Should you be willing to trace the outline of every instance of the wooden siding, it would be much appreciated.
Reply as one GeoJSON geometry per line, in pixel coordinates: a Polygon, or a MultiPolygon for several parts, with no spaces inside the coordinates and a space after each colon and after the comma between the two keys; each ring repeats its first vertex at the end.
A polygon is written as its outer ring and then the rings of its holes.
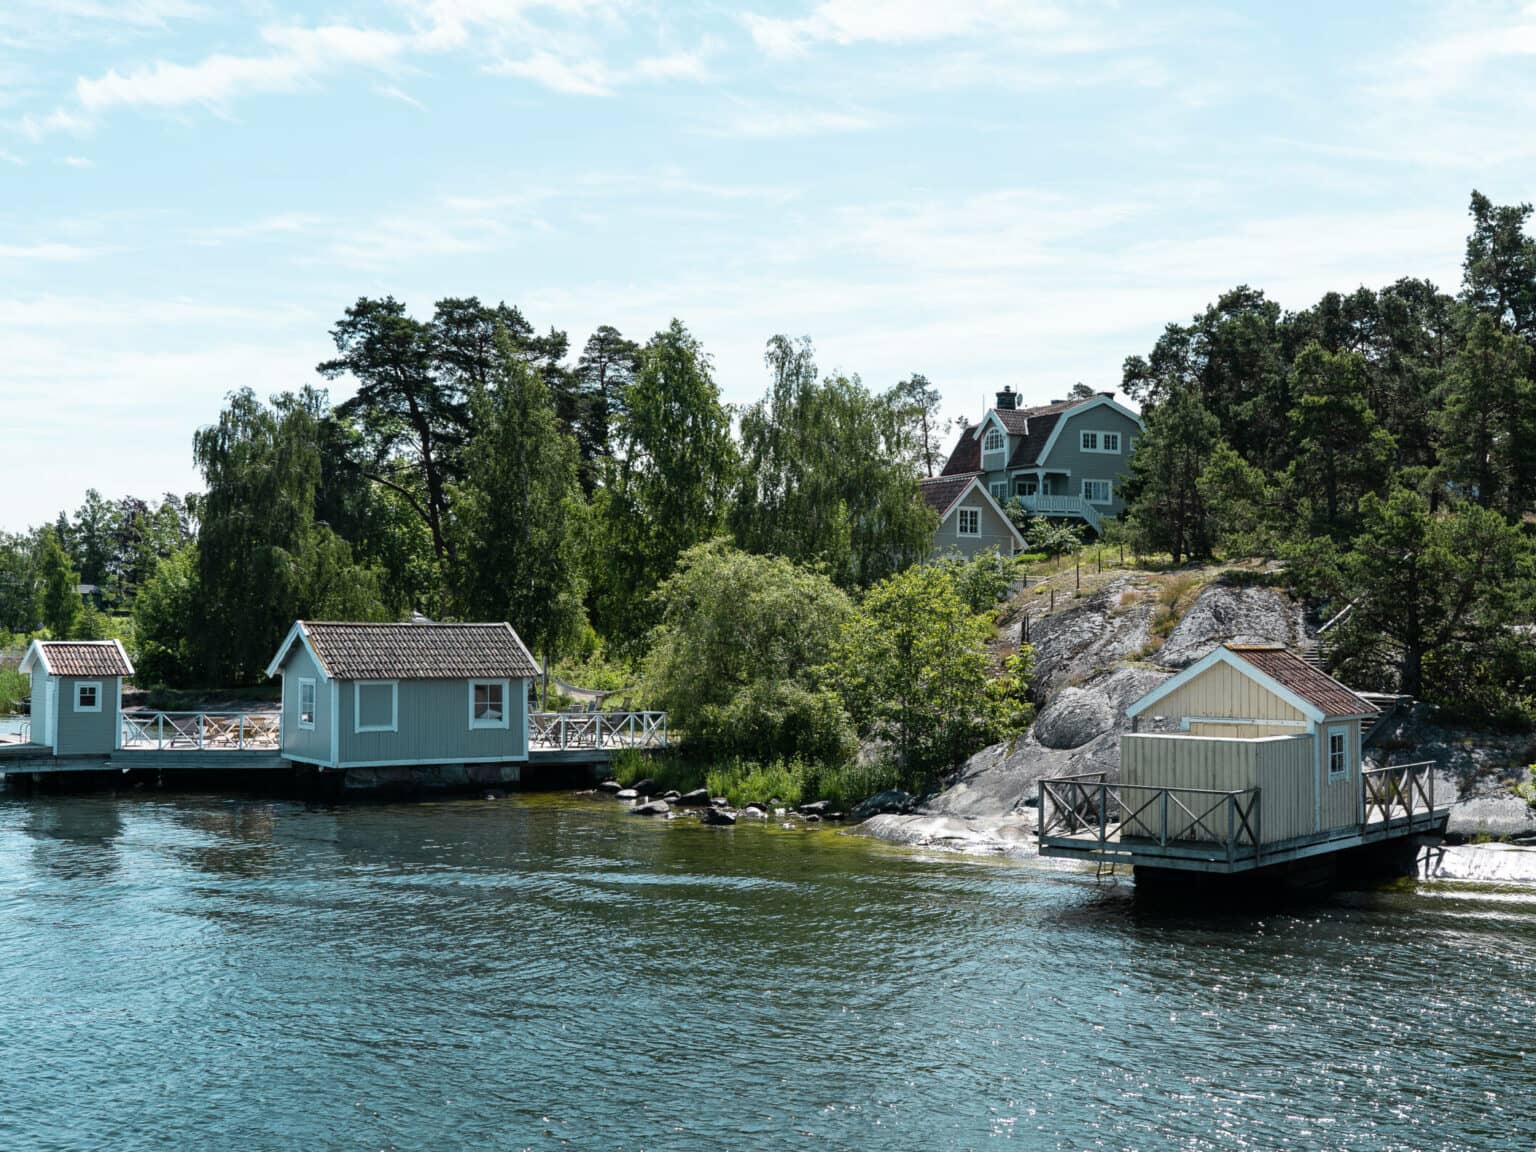
{"type": "Polygon", "coordinates": [[[1318,726],[1316,771],[1322,788],[1320,811],[1321,830],[1333,829],[1357,824],[1361,821],[1360,728],[1358,720],[1324,722],[1318,726]],[[1330,780],[1327,761],[1327,731],[1333,727],[1346,727],[1346,756],[1347,770],[1341,777],[1330,780]]]}
{"type": "Polygon", "coordinates": [[[969,558],[977,555],[989,548],[995,548],[1001,556],[1011,556],[1016,545],[1008,523],[979,492],[973,490],[969,495],[962,497],[950,511],[938,529],[935,539],[936,553],[957,552],[969,558]],[[980,511],[980,537],[959,536],[959,509],[963,507],[977,507],[980,511]]]}
{"type": "MultiPolygon", "coordinates": [[[[1301,721],[1306,718],[1293,705],[1229,665],[1218,662],[1154,705],[1150,713],[1165,717],[1165,730],[1179,729],[1186,718],[1203,717],[1212,720],[1226,718],[1256,720],[1301,721]]],[[[1254,736],[1295,734],[1295,729],[1280,726],[1250,733],[1254,736]]],[[[1151,720],[1151,714],[1145,713],[1139,718],[1144,726],[1151,720]]]]}
{"type": "Polygon", "coordinates": [[[93,753],[110,753],[116,748],[119,719],[118,707],[121,679],[117,677],[58,677],[57,711],[57,755],[73,755],[93,753]],[[79,683],[100,683],[100,712],[76,712],[75,707],[75,686],[79,683]]]}
{"type": "Polygon", "coordinates": [[[1315,828],[1315,741],[1311,735],[1295,735],[1284,738],[1258,741],[1257,780],[1261,793],[1262,842],[1268,844],[1312,833],[1315,828]]]}
{"type": "Polygon", "coordinates": [[[1040,466],[1048,470],[1069,470],[1071,477],[1061,477],[1052,491],[1074,496],[1081,495],[1083,479],[1111,480],[1113,501],[1109,505],[1095,504],[1094,508],[1104,517],[1119,516],[1125,509],[1121,487],[1128,473],[1128,464],[1133,443],[1141,432],[1135,421],[1105,404],[1085,411],[1063,416],[1057,425],[1059,433],[1048,457],[1040,466]],[[1119,432],[1121,437],[1121,451],[1117,453],[1083,452],[1080,446],[1082,431],[1119,432]]]}
{"type": "Polygon", "coordinates": [[[398,684],[397,732],[355,732],[353,685],[344,681],[339,692],[339,732],[340,766],[374,766],[472,760],[520,760],[527,756],[527,680],[510,679],[509,722],[508,728],[469,728],[469,682],[465,680],[401,680],[398,684]]]}
{"type": "Polygon", "coordinates": [[[302,643],[295,643],[283,667],[282,702],[282,749],[285,753],[307,760],[329,764],[331,755],[331,727],[333,722],[330,686],[302,643]],[[299,728],[299,681],[308,678],[316,682],[316,713],[314,730],[299,728]]]}
{"type": "MultiPolygon", "coordinates": [[[[1229,791],[1253,788],[1257,781],[1256,766],[1259,741],[1218,739],[1172,734],[1127,734],[1121,736],[1121,786],[1229,791]]],[[[1126,825],[1125,834],[1133,836],[1157,836],[1161,825],[1161,809],[1156,803],[1126,825]]],[[[1168,821],[1169,836],[1178,836],[1189,830],[1193,820],[1171,804],[1168,821]]],[[[1196,807],[1199,798],[1180,797],[1198,815],[1218,798],[1208,797],[1196,807]]],[[[1147,794],[1123,794],[1122,803],[1132,810],[1148,799],[1147,794]]],[[[1226,816],[1224,811],[1208,818],[1224,833],[1226,816]]]]}

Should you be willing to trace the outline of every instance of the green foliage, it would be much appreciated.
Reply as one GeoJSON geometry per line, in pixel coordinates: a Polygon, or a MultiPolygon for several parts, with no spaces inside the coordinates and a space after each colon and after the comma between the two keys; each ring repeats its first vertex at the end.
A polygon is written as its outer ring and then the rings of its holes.
{"type": "Polygon", "coordinates": [[[508,334],[498,330],[493,386],[472,385],[470,406],[476,434],[464,451],[464,479],[456,495],[460,593],[456,599],[466,616],[510,621],[533,651],[547,658],[573,648],[584,624],[575,521],[579,516],[578,455],[575,439],[563,431],[546,382],[518,359],[508,334]]]}
{"type": "Polygon", "coordinates": [[[1515,794],[1526,801],[1532,808],[1536,810],[1536,763],[1527,767],[1527,779],[1513,785],[1513,790],[1515,794]]]}
{"type": "Polygon", "coordinates": [[[1449,370],[1440,422],[1442,471],[1454,487],[1483,506],[1497,508],[1514,518],[1536,501],[1536,393],[1531,349],[1517,337],[1504,331],[1486,314],[1474,320],[1464,348],[1449,370]]]}
{"type": "Polygon", "coordinates": [[[753,803],[767,805],[774,800],[787,807],[797,806],[805,800],[805,787],[808,771],[806,763],[798,759],[785,760],[781,758],[765,764],[737,759],[713,767],[707,772],[705,785],[711,796],[724,796],[735,807],[753,803]]]}
{"type": "Polygon", "coordinates": [[[994,549],[989,548],[969,560],[947,557],[938,562],[951,568],[957,591],[969,610],[975,613],[993,613],[1024,567],[1017,556],[1003,557],[994,549]]]}
{"type": "Polygon", "coordinates": [[[729,521],[737,543],[747,551],[784,556],[796,562],[821,566],[845,589],[863,587],[928,554],[936,520],[919,499],[909,425],[915,412],[920,423],[930,418],[921,398],[909,391],[876,398],[856,378],[832,377],[819,381],[810,343],[776,336],[769,341],[766,359],[774,377],[767,396],[741,413],[742,467],[729,521]]]}
{"type": "Polygon", "coordinates": [[[81,610],[81,600],[76,588],[80,581],[79,573],[74,569],[60,542],[58,535],[52,528],[46,528],[41,535],[38,566],[41,589],[41,604],[44,624],[54,638],[64,639],[72,636],[81,610]]]}
{"type": "Polygon", "coordinates": [[[30,695],[31,677],[13,668],[0,668],[0,715],[13,714],[18,710],[21,701],[30,695]]]}
{"type": "Polygon", "coordinates": [[[668,711],[672,725],[681,730],[699,754],[724,757],[751,754],[835,761],[851,754],[854,735],[839,700],[820,683],[818,671],[831,659],[840,631],[853,610],[847,596],[825,577],[781,558],[754,556],[716,540],[685,552],[677,569],[655,594],[661,614],[644,666],[644,696],[657,707],[668,711]]]}
{"type": "Polygon", "coordinates": [[[136,599],[133,607],[134,647],[132,654],[138,683],[145,686],[166,685],[176,687],[189,686],[195,678],[196,664],[192,650],[189,626],[198,600],[196,546],[190,545],[160,561],[136,599]]]}
{"type": "Polygon", "coordinates": [[[588,552],[594,559],[594,622],[605,637],[629,652],[638,652],[658,615],[649,594],[672,573],[684,551],[716,535],[723,525],[736,465],[736,449],[730,435],[729,418],[701,345],[676,319],[669,328],[653,337],[641,354],[641,368],[633,384],[622,392],[622,409],[616,417],[617,453],[601,500],[594,503],[595,533],[588,552]]]}
{"type": "Polygon", "coordinates": [[[848,812],[861,801],[881,792],[894,789],[917,790],[921,784],[892,761],[878,760],[867,763],[849,762],[837,765],[813,766],[808,769],[803,794],[814,799],[828,801],[834,811],[848,812]]]}
{"type": "Polygon", "coordinates": [[[1018,731],[1028,717],[1023,695],[1029,670],[1024,662],[1007,671],[998,694],[990,690],[987,643],[993,631],[989,616],[971,612],[960,595],[952,568],[932,565],[910,568],[871,589],[844,628],[834,663],[843,697],[861,731],[889,739],[904,771],[929,771],[953,765],[977,748],[1018,731]]]}
{"type": "Polygon", "coordinates": [[[1209,485],[1203,490],[1199,481],[1214,459],[1221,443],[1219,419],[1205,405],[1195,387],[1181,384],[1164,388],[1157,403],[1144,410],[1145,431],[1134,443],[1125,487],[1127,528],[1138,553],[1169,552],[1175,566],[1188,559],[1210,556],[1216,532],[1207,500],[1209,485]]]}
{"type": "Polygon", "coordinates": [[[1065,520],[1057,520],[1030,514],[1018,501],[1009,501],[1005,506],[1005,511],[1024,537],[1028,555],[1040,559],[1077,552],[1083,545],[1082,527],[1065,520]]]}

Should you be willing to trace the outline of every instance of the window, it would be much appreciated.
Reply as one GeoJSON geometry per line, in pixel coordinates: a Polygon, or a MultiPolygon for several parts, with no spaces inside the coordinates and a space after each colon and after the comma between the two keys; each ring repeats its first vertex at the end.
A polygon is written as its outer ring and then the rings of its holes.
{"type": "Polygon", "coordinates": [[[1004,446],[1004,437],[1000,430],[994,426],[988,430],[983,439],[983,450],[988,453],[1001,451],[1004,446]]]}
{"type": "Polygon", "coordinates": [[[316,725],[316,681],[312,679],[300,679],[299,684],[298,725],[300,729],[313,730],[316,725]]]}
{"type": "Polygon", "coordinates": [[[969,537],[975,537],[980,535],[980,509],[973,507],[963,507],[958,510],[957,521],[958,536],[969,537]]]}
{"type": "Polygon", "coordinates": [[[359,681],[354,683],[354,729],[355,733],[397,731],[397,681],[359,681]]]}
{"type": "Polygon", "coordinates": [[[101,696],[101,682],[77,682],[75,686],[75,712],[98,712],[102,711],[101,696]]]}
{"type": "Polygon", "coordinates": [[[1087,452],[1117,454],[1121,452],[1121,437],[1119,432],[1095,431],[1089,431],[1085,430],[1080,433],[1080,445],[1082,451],[1087,452]]]}
{"type": "Polygon", "coordinates": [[[1082,481],[1081,492],[1082,498],[1089,503],[1100,504],[1112,504],[1112,482],[1108,480],[1085,479],[1082,481]]]}
{"type": "Polygon", "coordinates": [[[1346,727],[1328,728],[1328,765],[1330,778],[1338,778],[1348,774],[1348,731],[1346,727]]]}
{"type": "Polygon", "coordinates": [[[510,728],[510,721],[508,707],[510,696],[509,682],[505,680],[470,681],[470,706],[469,725],[471,729],[488,728],[510,728]]]}
{"type": "Polygon", "coordinates": [[[1015,484],[1015,494],[1022,497],[1032,497],[1038,494],[1039,481],[1037,477],[1029,476],[1016,477],[1015,484]]]}
{"type": "Polygon", "coordinates": [[[997,502],[1002,503],[1007,500],[1007,483],[1005,479],[1004,481],[994,481],[989,484],[989,490],[991,495],[997,502]]]}

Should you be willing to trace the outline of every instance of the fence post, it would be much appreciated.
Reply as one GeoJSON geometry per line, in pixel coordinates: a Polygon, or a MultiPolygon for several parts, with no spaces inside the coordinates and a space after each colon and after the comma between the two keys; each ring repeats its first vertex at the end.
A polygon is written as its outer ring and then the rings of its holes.
{"type": "Polygon", "coordinates": [[[1235,817],[1236,801],[1235,794],[1229,793],[1227,797],[1227,822],[1228,826],[1227,835],[1227,851],[1229,868],[1233,862],[1235,845],[1235,817]]]}
{"type": "Polygon", "coordinates": [[[1099,786],[1099,840],[1102,845],[1107,837],[1107,783],[1101,782],[1099,786]]]}
{"type": "Polygon", "coordinates": [[[1160,846],[1166,847],[1168,840],[1168,790],[1165,786],[1161,791],[1161,813],[1160,846]]]}
{"type": "Polygon", "coordinates": [[[197,746],[200,751],[205,747],[206,730],[205,732],[206,718],[206,713],[198,713],[198,741],[197,746]]]}
{"type": "Polygon", "coordinates": [[[163,739],[164,713],[162,712],[157,714],[157,750],[163,750],[163,739]]]}

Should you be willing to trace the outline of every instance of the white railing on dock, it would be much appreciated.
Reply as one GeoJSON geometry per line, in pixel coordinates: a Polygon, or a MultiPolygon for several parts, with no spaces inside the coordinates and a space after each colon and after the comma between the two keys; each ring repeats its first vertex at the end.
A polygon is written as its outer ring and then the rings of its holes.
{"type": "Polygon", "coordinates": [[[136,711],[122,714],[122,748],[126,750],[277,750],[280,742],[280,714],[276,712],[192,712],[136,711]]]}
{"type": "Polygon", "coordinates": [[[1363,829],[1377,822],[1389,828],[1396,822],[1411,822],[1415,816],[1435,812],[1434,762],[1417,762],[1365,770],[1361,774],[1363,829]]]}
{"type": "Polygon", "coordinates": [[[664,748],[668,746],[667,717],[666,712],[614,712],[570,713],[531,713],[529,739],[531,748],[548,751],[585,749],[602,750],[664,748]]]}
{"type": "Polygon", "coordinates": [[[1027,511],[1037,515],[1074,516],[1084,519],[1096,532],[1101,530],[1101,514],[1091,503],[1079,496],[1040,494],[1016,495],[1015,500],[1027,511]]]}
{"type": "Polygon", "coordinates": [[[1117,784],[1109,782],[1103,772],[1039,780],[1039,837],[1044,840],[1055,837],[1083,838],[1101,847],[1113,840],[1139,839],[1154,841],[1164,849],[1171,843],[1191,843],[1210,846],[1227,856],[1229,863],[1241,858],[1258,857],[1262,843],[1260,789],[1222,790],[1117,784]]]}

